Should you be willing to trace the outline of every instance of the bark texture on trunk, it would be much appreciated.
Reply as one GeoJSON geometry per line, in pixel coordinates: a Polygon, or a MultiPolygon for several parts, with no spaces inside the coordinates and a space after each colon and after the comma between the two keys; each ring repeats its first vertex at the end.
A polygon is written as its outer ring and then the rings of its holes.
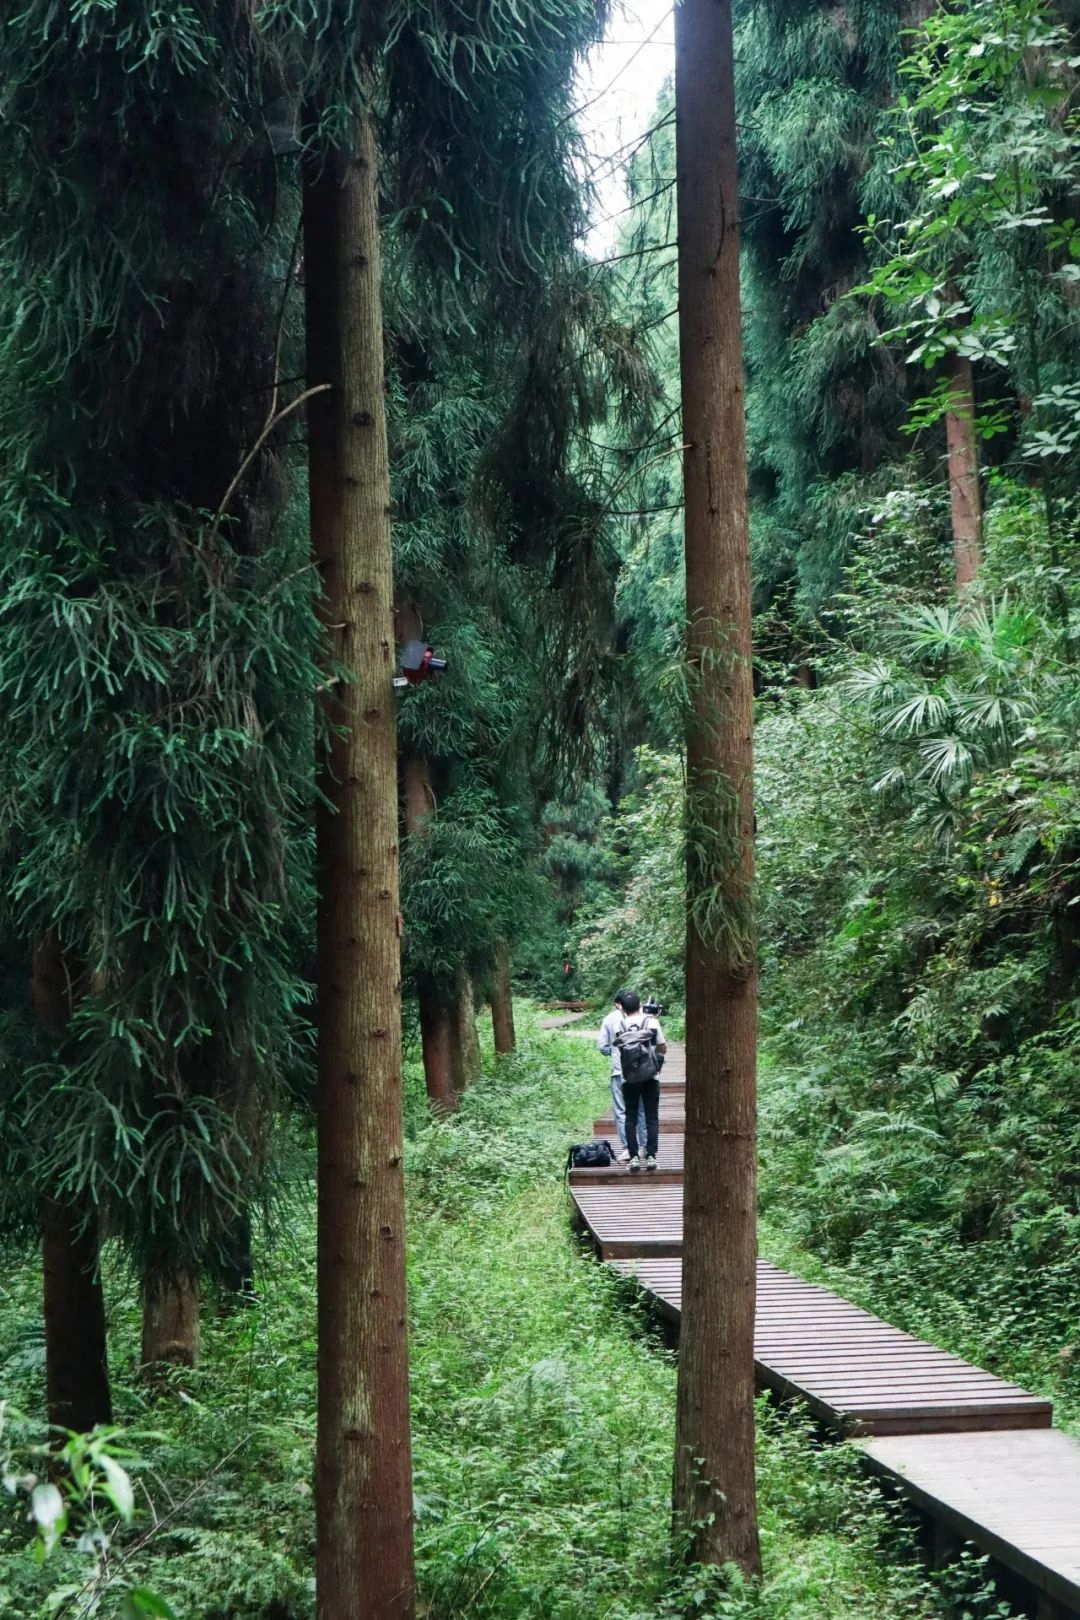
{"type": "MultiPolygon", "coordinates": [[[[48,1421],[52,1427],[84,1432],[112,1420],[110,1383],[108,1374],[105,1306],[99,1268],[99,1239],[96,1213],[46,1196],[41,1202],[43,1281],[43,1308],[46,1354],[46,1386],[48,1421]]],[[[51,935],[34,950],[32,968],[33,995],[38,1026],[47,1039],[57,1044],[63,1040],[71,1013],[72,975],[58,940],[51,935]]]]}
{"type": "Polygon", "coordinates": [[[326,717],[335,730],[318,767],[322,801],[317,812],[318,938],[318,1240],[317,1611],[322,1620],[401,1620],[414,1610],[413,1527],[405,1273],[397,776],[393,680],[394,643],[389,471],[385,419],[377,155],[371,123],[362,121],[352,152],[309,159],[304,178],[304,239],[309,386],[332,385],[308,405],[311,534],[322,585],[321,609],[330,659],[353,677],[325,693],[326,717]]]}
{"type": "Polygon", "coordinates": [[[736,133],[730,0],[684,0],[675,10],[680,342],[683,419],[688,640],[692,699],[687,721],[688,819],[687,1052],[683,1287],[674,1479],[674,1520],[692,1558],[711,1563],[734,1562],[750,1574],[760,1570],[754,1466],[754,1327],[756,1268],[755,1086],[756,988],[751,918],[753,873],[751,600],[740,311],[736,133]]]}
{"type": "Polygon", "coordinates": [[[969,358],[951,351],[946,361],[951,406],[945,417],[956,589],[962,593],[976,576],[982,559],[983,542],[982,533],[983,516],[978,443],[975,428],[975,408],[972,368],[969,358]]]}
{"type": "Polygon", "coordinates": [[[479,1079],[481,1068],[481,1054],[476,1018],[475,994],[472,979],[466,970],[459,973],[452,1009],[454,1078],[456,1091],[460,1094],[479,1079]]]}
{"type": "Polygon", "coordinates": [[[500,941],[497,947],[492,979],[491,997],[494,1052],[503,1055],[515,1051],[516,1037],[512,996],[511,961],[509,947],[505,941],[500,941]]]}
{"type": "Polygon", "coordinates": [[[474,994],[471,979],[463,971],[453,992],[449,997],[438,985],[422,982],[417,989],[426,1088],[431,1102],[442,1111],[452,1111],[457,1108],[461,1093],[479,1077],[481,1066],[479,1038],[476,1023],[474,994]]]}
{"type": "Polygon", "coordinates": [[[439,997],[435,987],[422,983],[417,989],[425,1081],[428,1097],[436,1108],[446,1112],[456,1109],[458,1101],[454,1057],[454,1033],[451,1009],[439,997]]]}
{"type": "Polygon", "coordinates": [[[434,809],[435,802],[429,762],[426,757],[410,754],[405,757],[403,768],[405,815],[406,832],[411,835],[419,830],[426,819],[434,809]]]}
{"type": "MultiPolygon", "coordinates": [[[[451,1008],[440,995],[437,985],[420,976],[416,986],[426,1090],[433,1105],[444,1112],[457,1108],[457,1085],[455,1067],[455,1031],[451,1008]]],[[[426,756],[409,754],[403,760],[403,790],[406,837],[421,836],[435,805],[430,763],[426,756]]],[[[398,608],[399,634],[405,637],[418,635],[419,619],[410,603],[398,608]]]]}
{"type": "Polygon", "coordinates": [[[144,1281],[141,1359],[143,1367],[149,1369],[165,1364],[194,1367],[198,1360],[200,1336],[200,1301],[198,1280],[189,1273],[181,1271],[172,1276],[150,1277],[144,1281]]]}
{"type": "Polygon", "coordinates": [[[421,982],[417,987],[417,993],[426,1087],[430,1101],[443,1112],[457,1109],[461,1093],[480,1076],[481,1060],[472,984],[467,974],[462,973],[454,992],[449,996],[436,984],[421,982]]]}

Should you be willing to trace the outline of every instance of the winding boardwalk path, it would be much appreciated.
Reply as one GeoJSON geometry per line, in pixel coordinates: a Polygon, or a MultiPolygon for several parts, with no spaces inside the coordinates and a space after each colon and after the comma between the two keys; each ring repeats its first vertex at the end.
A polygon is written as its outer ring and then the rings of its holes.
{"type": "MultiPolygon", "coordinates": [[[[1039,1620],[1052,1620],[1060,1611],[1080,1615],[1080,1444],[1052,1426],[1051,1403],[891,1326],[821,1286],[806,1282],[759,1260],[755,1357],[758,1385],[802,1400],[822,1423],[859,1443],[870,1466],[932,1518],[938,1551],[945,1557],[966,1539],[974,1543],[1035,1595],[1039,1620]]],[[[579,1225],[603,1260],[635,1280],[674,1325],[680,1321],[685,1052],[674,1042],[662,1075],[660,1171],[631,1175],[624,1166],[570,1173],[570,1191],[579,1225]]],[[[615,1138],[611,1113],[594,1121],[594,1136],[615,1138]]]]}

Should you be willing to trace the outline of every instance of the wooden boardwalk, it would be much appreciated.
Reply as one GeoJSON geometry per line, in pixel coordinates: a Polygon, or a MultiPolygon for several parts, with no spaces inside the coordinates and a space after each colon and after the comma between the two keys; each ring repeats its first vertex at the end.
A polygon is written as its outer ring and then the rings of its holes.
{"type": "MultiPolygon", "coordinates": [[[[945,1536],[973,1542],[1040,1594],[1040,1620],[1048,1620],[1057,1607],[1080,1615],[1080,1444],[1051,1426],[1051,1403],[881,1321],[831,1292],[759,1260],[755,1360],[759,1386],[802,1400],[821,1422],[859,1442],[870,1465],[931,1516],[945,1536]]],[[[684,1057],[675,1046],[665,1067],[661,1109],[660,1172],[629,1174],[624,1167],[570,1173],[570,1190],[579,1223],[601,1258],[636,1281],[675,1325],[681,1312],[684,1057]]],[[[615,1142],[614,1120],[609,1114],[595,1121],[594,1132],[615,1142]]]]}
{"type": "Polygon", "coordinates": [[[1042,1597],[1038,1613],[1049,1616],[1056,1606],[1080,1614],[1080,1445],[1061,1431],[1048,1428],[1034,1431],[906,1435],[860,1442],[873,1470],[895,1483],[958,1542],[970,1540],[1033,1587],[1042,1597]]]}

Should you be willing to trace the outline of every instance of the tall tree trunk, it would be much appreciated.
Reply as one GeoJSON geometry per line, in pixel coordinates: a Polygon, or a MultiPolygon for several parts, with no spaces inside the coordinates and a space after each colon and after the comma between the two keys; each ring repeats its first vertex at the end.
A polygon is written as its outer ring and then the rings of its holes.
{"type": "Polygon", "coordinates": [[[46,1197],[41,1204],[47,1412],[50,1426],[82,1432],[112,1421],[111,1396],[107,1362],[105,1305],[99,1270],[98,1226],[95,1215],[81,1216],[70,1204],[46,1197]]]}
{"type": "MultiPolygon", "coordinates": [[[[450,996],[436,983],[421,977],[416,985],[427,1093],[434,1104],[445,1110],[456,1108],[459,1094],[480,1075],[480,1052],[475,1017],[475,1003],[472,982],[464,971],[450,996]]],[[[435,804],[429,759],[409,753],[403,761],[403,791],[407,837],[420,836],[435,804]]],[[[398,623],[408,625],[407,612],[399,608],[398,623]]],[[[416,634],[410,626],[401,633],[416,634]]]]}
{"type": "Polygon", "coordinates": [[[200,1305],[198,1279],[186,1271],[180,1270],[173,1274],[149,1277],[144,1280],[141,1361],[144,1368],[152,1369],[163,1364],[194,1367],[198,1361],[200,1330],[200,1305]]]}
{"type": "MultiPolygon", "coordinates": [[[[458,1087],[455,1070],[455,1033],[451,1007],[441,995],[437,984],[420,974],[416,987],[426,1088],[430,1100],[438,1110],[450,1111],[456,1108],[458,1087]]],[[[403,791],[406,834],[409,838],[421,836],[435,803],[429,761],[426,756],[407,754],[403,762],[403,791]]],[[[409,603],[398,611],[399,634],[406,637],[419,634],[419,617],[409,603]]]]}
{"type": "Polygon", "coordinates": [[[491,997],[493,1028],[493,1043],[496,1054],[503,1055],[515,1051],[516,1039],[512,994],[510,949],[505,941],[500,941],[497,946],[492,979],[491,997]]]}
{"type": "Polygon", "coordinates": [[[413,1526],[405,1272],[397,775],[393,697],[394,645],[389,473],[385,418],[377,159],[373,128],[365,115],[357,130],[355,151],[308,157],[304,177],[304,239],[309,386],[332,385],[309,405],[309,472],[313,549],[322,580],[321,604],[329,661],[352,676],[325,693],[326,718],[334,730],[318,768],[321,799],[317,813],[318,939],[318,1406],[316,1478],[318,1620],[400,1620],[414,1608],[413,1526]]]}
{"type": "Polygon", "coordinates": [[[461,1093],[479,1077],[481,1066],[479,1039],[476,1024],[474,992],[470,978],[463,971],[452,993],[448,994],[435,983],[420,981],[417,991],[426,1087],[430,1100],[437,1109],[446,1112],[457,1108],[461,1093]]]}
{"type": "Polygon", "coordinates": [[[691,703],[687,719],[687,1059],[683,1286],[674,1479],[674,1524],[693,1558],[710,1563],[734,1562],[749,1574],[760,1570],[754,1467],[754,1333],[756,1257],[755,1095],[756,993],[752,916],[753,857],[751,608],[740,309],[736,133],[730,0],[684,0],[675,10],[680,342],[684,453],[686,576],[691,703]]]}
{"type": "Polygon", "coordinates": [[[945,416],[956,590],[962,593],[976,576],[981,563],[983,546],[982,527],[983,518],[978,446],[975,428],[975,413],[972,368],[969,358],[951,351],[946,360],[950,407],[945,416]]]}
{"type": "Polygon", "coordinates": [[[476,1019],[475,993],[471,977],[464,968],[459,973],[451,1008],[454,1080],[458,1095],[478,1080],[481,1070],[481,1055],[476,1019]]]}
{"type": "Polygon", "coordinates": [[[252,1295],[254,1289],[254,1266],[252,1252],[252,1224],[248,1210],[241,1210],[233,1219],[225,1236],[221,1258],[221,1282],[226,1294],[234,1296],[252,1295]]]}
{"type": "MultiPolygon", "coordinates": [[[[99,1265],[98,1223],[96,1213],[47,1196],[41,1202],[44,1326],[45,1330],[47,1414],[50,1426],[82,1432],[112,1421],[111,1396],[107,1362],[106,1315],[99,1265]]],[[[45,1037],[59,1046],[67,1029],[71,1007],[71,983],[68,965],[57,939],[51,935],[35,949],[33,961],[33,992],[38,1025],[45,1037]]]]}
{"type": "Polygon", "coordinates": [[[426,757],[410,754],[405,757],[403,768],[406,833],[411,835],[419,831],[434,808],[434,793],[431,780],[430,764],[426,757]]]}
{"type": "Polygon", "coordinates": [[[440,999],[436,986],[421,981],[417,988],[425,1082],[429,1099],[436,1109],[445,1112],[456,1110],[458,1098],[455,1070],[453,1021],[451,1008],[440,999]]]}

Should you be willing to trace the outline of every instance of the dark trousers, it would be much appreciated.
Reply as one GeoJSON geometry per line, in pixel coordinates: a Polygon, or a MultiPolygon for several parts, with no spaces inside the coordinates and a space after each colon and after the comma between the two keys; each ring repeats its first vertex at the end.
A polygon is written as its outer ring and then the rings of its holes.
{"type": "Polygon", "coordinates": [[[639,1155],[639,1147],[637,1135],[639,1116],[639,1102],[644,1106],[647,1138],[645,1154],[655,1156],[658,1150],[660,1085],[658,1077],[635,1082],[623,1078],[623,1090],[626,1107],[626,1126],[627,1148],[632,1159],[639,1155]]]}

